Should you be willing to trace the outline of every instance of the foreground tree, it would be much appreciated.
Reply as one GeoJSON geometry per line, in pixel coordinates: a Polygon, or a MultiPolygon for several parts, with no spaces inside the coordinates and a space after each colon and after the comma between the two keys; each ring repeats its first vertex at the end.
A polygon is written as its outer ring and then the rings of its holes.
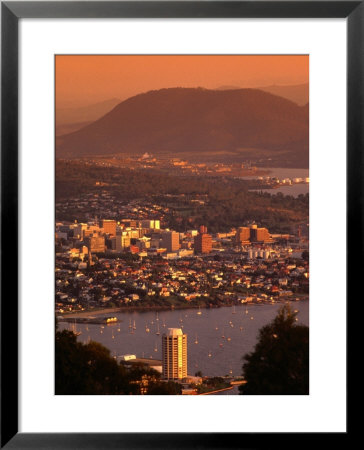
{"type": "Polygon", "coordinates": [[[142,365],[137,365],[129,369],[117,363],[115,359],[110,356],[110,351],[99,343],[92,341],[87,344],[83,344],[77,341],[76,335],[70,331],[56,331],[55,348],[55,393],[59,395],[136,395],[140,394],[153,395],[181,395],[181,385],[173,382],[164,382],[160,380],[160,373],[142,365]]]}
{"type": "Polygon", "coordinates": [[[288,304],[279,309],[278,314],[272,322],[260,329],[258,342],[253,352],[247,354],[242,358],[246,361],[243,365],[243,373],[246,383],[239,387],[240,393],[246,395],[307,395],[309,391],[309,330],[307,326],[296,324],[296,315],[288,304]]]}

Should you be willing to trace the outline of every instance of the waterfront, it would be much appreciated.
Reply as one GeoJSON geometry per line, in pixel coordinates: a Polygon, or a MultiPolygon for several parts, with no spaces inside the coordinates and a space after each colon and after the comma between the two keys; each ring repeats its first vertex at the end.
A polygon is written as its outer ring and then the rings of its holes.
{"type": "Polygon", "coordinates": [[[304,183],[300,184],[295,184],[287,186],[280,186],[276,188],[269,189],[269,188],[262,189],[258,189],[250,190],[250,192],[265,192],[274,195],[280,192],[281,193],[285,195],[289,195],[294,197],[298,197],[301,194],[305,195],[305,194],[309,193],[309,183],[304,183]]]}
{"type": "MultiPolygon", "coordinates": [[[[305,194],[309,193],[309,183],[298,183],[294,184],[285,186],[283,185],[276,188],[253,189],[249,192],[266,192],[273,195],[279,193],[279,192],[285,195],[290,195],[297,198],[301,194],[305,195],[305,194]]],[[[301,178],[305,179],[309,177],[309,169],[297,168],[260,168],[261,170],[268,171],[268,174],[266,175],[272,178],[275,177],[279,179],[283,179],[290,178],[288,179],[301,178]]],[[[255,175],[253,176],[240,177],[243,179],[257,179],[261,176],[255,175]]]]}
{"type": "MultiPolygon", "coordinates": [[[[266,172],[266,176],[271,177],[275,177],[280,179],[291,178],[305,178],[309,177],[309,169],[299,168],[269,168],[259,167],[259,170],[266,172]]],[[[258,174],[258,175],[241,176],[242,179],[257,179],[262,175],[258,174]]]]}
{"type": "MultiPolygon", "coordinates": [[[[112,356],[118,356],[126,354],[134,354],[138,357],[161,359],[161,336],[168,327],[181,327],[188,337],[188,373],[193,375],[200,370],[203,375],[214,376],[223,376],[227,375],[240,376],[242,372],[242,356],[246,353],[252,351],[256,343],[259,329],[275,317],[282,302],[272,304],[256,304],[206,309],[199,310],[194,309],[159,311],[113,313],[121,322],[108,325],[59,323],[59,329],[75,329],[80,332],[79,341],[85,343],[89,340],[97,341],[109,348],[112,356]],[[134,325],[135,320],[135,330],[130,334],[129,324],[134,325]],[[160,335],[155,335],[159,327],[160,335]],[[149,332],[145,331],[148,326],[149,332]]],[[[298,323],[309,325],[309,300],[291,301],[292,310],[298,310],[298,323]]]]}

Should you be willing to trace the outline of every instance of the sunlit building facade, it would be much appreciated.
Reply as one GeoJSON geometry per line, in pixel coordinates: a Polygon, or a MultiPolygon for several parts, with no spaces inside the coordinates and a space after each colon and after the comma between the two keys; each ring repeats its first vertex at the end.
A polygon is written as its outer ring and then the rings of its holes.
{"type": "Polygon", "coordinates": [[[181,380],[187,377],[187,335],[183,333],[181,329],[177,328],[169,328],[167,333],[162,335],[162,366],[163,378],[169,380],[181,380]]]}
{"type": "Polygon", "coordinates": [[[194,246],[195,254],[201,254],[210,253],[212,249],[212,236],[208,234],[202,233],[201,233],[194,237],[194,246]]]}
{"type": "Polygon", "coordinates": [[[117,225],[115,220],[108,220],[104,219],[101,223],[101,227],[103,228],[105,234],[109,234],[111,236],[116,236],[116,227],[117,225]]]}

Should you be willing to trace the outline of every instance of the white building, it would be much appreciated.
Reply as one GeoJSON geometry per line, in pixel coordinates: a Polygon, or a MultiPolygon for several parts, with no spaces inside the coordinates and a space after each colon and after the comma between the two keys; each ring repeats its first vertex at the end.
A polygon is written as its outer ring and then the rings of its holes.
{"type": "Polygon", "coordinates": [[[169,380],[181,380],[187,377],[187,335],[183,333],[181,329],[177,328],[169,328],[167,333],[162,335],[162,364],[163,378],[169,380]]]}

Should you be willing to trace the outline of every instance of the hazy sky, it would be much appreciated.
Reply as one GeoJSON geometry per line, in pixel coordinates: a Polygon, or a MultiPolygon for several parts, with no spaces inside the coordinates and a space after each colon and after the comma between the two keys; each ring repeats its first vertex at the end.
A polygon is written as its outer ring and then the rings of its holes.
{"type": "Polygon", "coordinates": [[[182,56],[178,55],[170,56],[151,55],[119,56],[114,55],[90,56],[68,55],[70,56],[56,56],[56,107],[75,106],[82,106],[114,98],[125,99],[136,94],[150,90],[171,87],[196,87],[215,88],[226,85],[241,87],[262,87],[270,85],[291,85],[308,83],[309,77],[309,57],[304,55],[282,56],[263,55],[232,56],[228,55],[214,56],[182,56]]]}

